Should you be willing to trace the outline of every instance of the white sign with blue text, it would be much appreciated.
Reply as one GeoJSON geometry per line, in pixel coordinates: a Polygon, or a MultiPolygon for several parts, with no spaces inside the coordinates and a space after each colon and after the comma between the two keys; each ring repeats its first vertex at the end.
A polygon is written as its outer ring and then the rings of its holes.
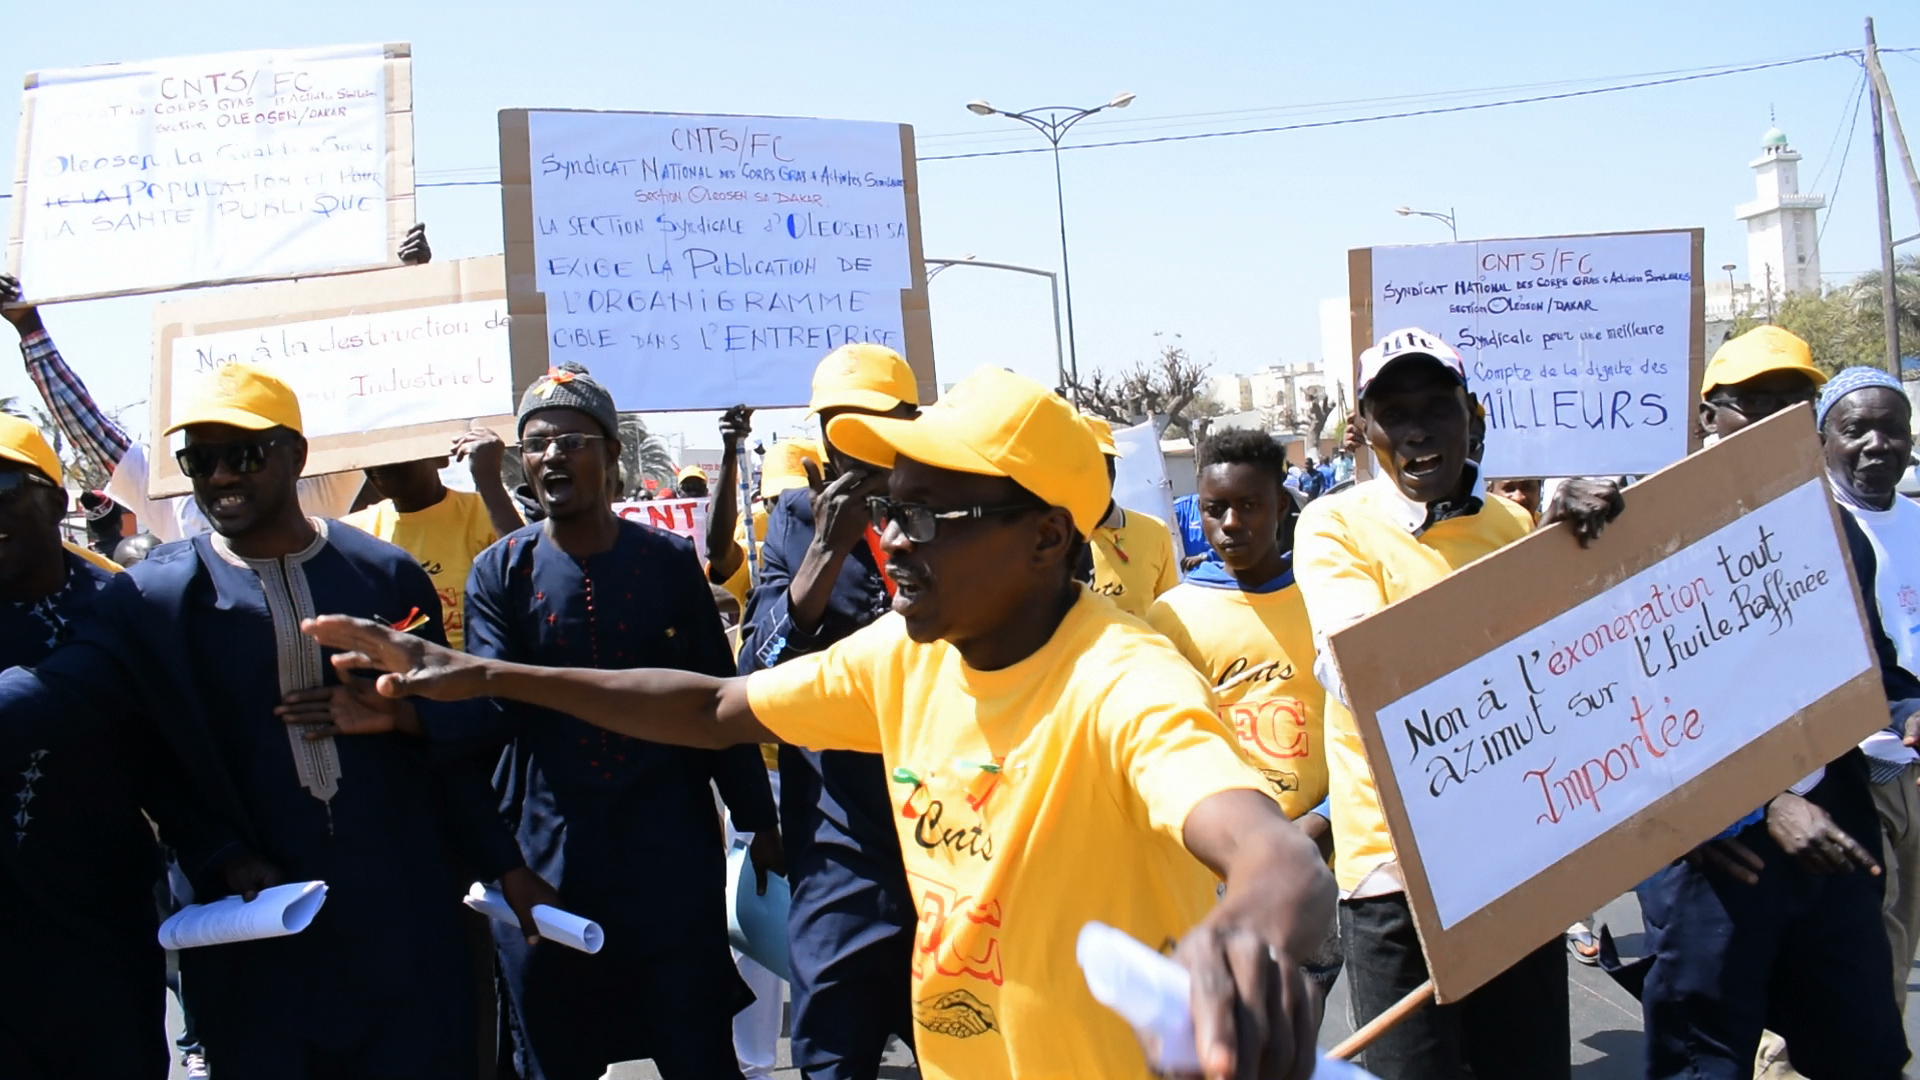
{"type": "Polygon", "coordinates": [[[531,287],[545,298],[548,361],[578,361],[606,384],[624,409],[657,410],[805,404],[812,370],[823,355],[848,342],[874,342],[907,352],[901,293],[913,285],[902,130],[898,124],[810,119],[530,110],[527,125],[534,273],[531,287]]]}
{"type": "Polygon", "coordinates": [[[1487,410],[1483,475],[1525,477],[1646,475],[1687,455],[1697,390],[1690,365],[1696,351],[1696,235],[1692,230],[1469,242],[1371,249],[1371,338],[1412,326],[1431,331],[1455,346],[1466,362],[1469,386],[1487,410]]]}

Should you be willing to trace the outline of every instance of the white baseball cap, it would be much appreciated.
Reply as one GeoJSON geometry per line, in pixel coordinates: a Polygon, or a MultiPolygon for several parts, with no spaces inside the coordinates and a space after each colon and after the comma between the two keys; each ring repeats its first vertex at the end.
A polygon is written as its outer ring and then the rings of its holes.
{"type": "Polygon", "coordinates": [[[1363,400],[1371,383],[1389,367],[1399,361],[1415,357],[1422,357],[1435,361],[1453,373],[1465,387],[1467,380],[1463,359],[1457,351],[1438,336],[1418,328],[1406,328],[1389,333],[1360,355],[1356,395],[1363,400]]]}

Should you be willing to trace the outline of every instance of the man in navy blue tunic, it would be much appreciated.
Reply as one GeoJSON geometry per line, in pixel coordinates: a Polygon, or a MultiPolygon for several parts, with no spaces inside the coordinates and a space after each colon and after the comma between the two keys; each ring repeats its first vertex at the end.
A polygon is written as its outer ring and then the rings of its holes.
{"type": "MultiPolygon", "coordinates": [[[[164,962],[155,935],[153,891],[160,874],[159,853],[136,792],[136,765],[151,748],[117,725],[73,723],[51,727],[21,741],[0,737],[0,934],[8,943],[9,976],[0,982],[0,1054],[9,1076],[31,1080],[158,1080],[169,1068],[164,1029],[164,962]]],[[[71,637],[111,573],[77,550],[63,547],[58,527],[68,505],[57,457],[32,423],[0,414],[0,668],[37,664],[71,637]]]]}
{"type": "Polygon", "coordinates": [[[403,551],[336,523],[304,516],[294,487],[307,459],[298,401],[285,382],[237,363],[215,372],[176,415],[187,442],[178,457],[215,532],[161,548],[100,590],[75,639],[35,667],[0,674],[0,730],[9,742],[66,724],[129,720],[165,745],[158,799],[147,804],[201,900],[253,893],[278,881],[325,880],[329,897],[310,926],[298,935],[186,950],[181,956],[182,988],[212,1069],[226,1080],[319,1080],[337,1077],[435,1080],[475,1074],[476,1033],[460,925],[461,867],[500,882],[530,927],[529,874],[494,807],[484,764],[398,733],[351,740],[317,737],[319,724],[366,710],[417,719],[482,712],[411,702],[394,709],[361,684],[343,685],[300,629],[300,619],[344,606],[443,643],[438,599],[427,573],[403,551]]]}
{"type": "MultiPolygon", "coordinates": [[[[913,1045],[910,976],[917,917],[904,872],[885,772],[878,754],[780,747],[781,812],[793,889],[788,930],[792,984],[792,1061],[810,1078],[873,1080],[892,1034],[913,1045]]],[[[772,508],[762,554],[765,568],[750,600],[738,664],[741,675],[828,647],[888,612],[892,598],[865,503],[866,495],[885,493],[888,472],[855,461],[825,442],[830,468],[824,477],[808,462],[809,487],[784,491],[772,508]]],[[[897,353],[881,346],[855,343],[828,354],[814,374],[810,407],[823,426],[842,413],[906,416],[916,413],[917,389],[911,369],[897,353]]]]}
{"type": "MultiPolygon", "coordinates": [[[[494,704],[494,730],[510,740],[495,779],[528,864],[558,890],[559,907],[600,923],[607,935],[603,951],[591,956],[548,942],[530,943],[512,927],[496,926],[502,973],[510,996],[520,1072],[528,1080],[596,1080],[610,1062],[651,1057],[666,1080],[738,1077],[730,1021],[753,997],[738,977],[728,948],[722,835],[709,782],[717,785],[738,830],[755,833],[755,866],[778,869],[779,833],[765,765],[752,745],[717,752],[661,745],[612,733],[567,715],[509,702],[494,704]]],[[[674,668],[722,676],[733,672],[732,656],[709,585],[689,541],[621,518],[612,512],[609,481],[619,461],[618,422],[611,396],[581,368],[553,370],[527,390],[518,419],[525,473],[546,517],[507,536],[477,558],[467,590],[466,650],[477,655],[542,665],[607,669],[674,668]]]]}

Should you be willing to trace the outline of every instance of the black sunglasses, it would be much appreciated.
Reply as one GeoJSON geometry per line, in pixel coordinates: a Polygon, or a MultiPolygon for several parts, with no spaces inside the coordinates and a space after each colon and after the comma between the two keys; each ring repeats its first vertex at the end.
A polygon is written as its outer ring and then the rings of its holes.
{"type": "Polygon", "coordinates": [[[1047,508],[1034,503],[993,506],[974,506],[949,510],[940,510],[921,504],[898,502],[884,496],[868,496],[867,503],[871,523],[876,532],[884,533],[889,523],[898,525],[906,538],[914,544],[926,544],[934,541],[940,522],[978,519],[994,515],[1007,515],[1041,511],[1047,508]]]}
{"type": "Polygon", "coordinates": [[[1803,390],[1782,392],[1767,392],[1717,393],[1707,399],[1709,404],[1730,409],[1749,419],[1764,418],[1799,404],[1814,402],[1818,396],[1818,391],[1812,388],[1803,390]]]}
{"type": "Polygon", "coordinates": [[[38,473],[18,471],[0,472],[0,502],[10,502],[16,500],[28,490],[30,486],[36,485],[51,489],[59,489],[58,485],[38,473]]]}
{"type": "Polygon", "coordinates": [[[190,479],[203,479],[212,475],[223,461],[236,474],[249,474],[261,471],[265,466],[269,453],[273,448],[289,441],[283,438],[270,438],[259,440],[190,444],[177,451],[175,457],[182,472],[190,479]]]}

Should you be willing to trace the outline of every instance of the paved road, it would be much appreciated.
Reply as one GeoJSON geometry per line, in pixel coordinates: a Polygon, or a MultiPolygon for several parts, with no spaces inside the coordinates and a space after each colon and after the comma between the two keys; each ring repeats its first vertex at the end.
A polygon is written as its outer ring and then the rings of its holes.
{"type": "MultiPolygon", "coordinates": [[[[1569,983],[1573,1050],[1573,1080],[1636,1080],[1640,1075],[1641,1021],[1638,1003],[1598,970],[1571,963],[1569,983]]],[[[1614,902],[1600,913],[1600,920],[1610,926],[1624,956],[1638,955],[1642,931],[1637,903],[1630,895],[1614,902]]],[[[1331,1046],[1351,1032],[1346,1020],[1346,996],[1341,982],[1330,999],[1322,1034],[1322,1046],[1331,1046]]],[[[1905,1023],[1911,1045],[1920,1044],[1920,975],[1920,969],[1909,975],[1912,990],[1905,1023]]],[[[918,1076],[906,1051],[897,1044],[881,1074],[882,1080],[904,1080],[918,1076]]],[[[647,1061],[615,1065],[608,1080],[657,1080],[658,1075],[647,1061]]],[[[800,1080],[798,1071],[787,1067],[787,1042],[781,1039],[778,1080],[800,1080]]],[[[170,1027],[177,1031],[178,1012],[171,1012],[170,1027]]],[[[176,1066],[175,1080],[184,1075],[176,1066]]]]}

